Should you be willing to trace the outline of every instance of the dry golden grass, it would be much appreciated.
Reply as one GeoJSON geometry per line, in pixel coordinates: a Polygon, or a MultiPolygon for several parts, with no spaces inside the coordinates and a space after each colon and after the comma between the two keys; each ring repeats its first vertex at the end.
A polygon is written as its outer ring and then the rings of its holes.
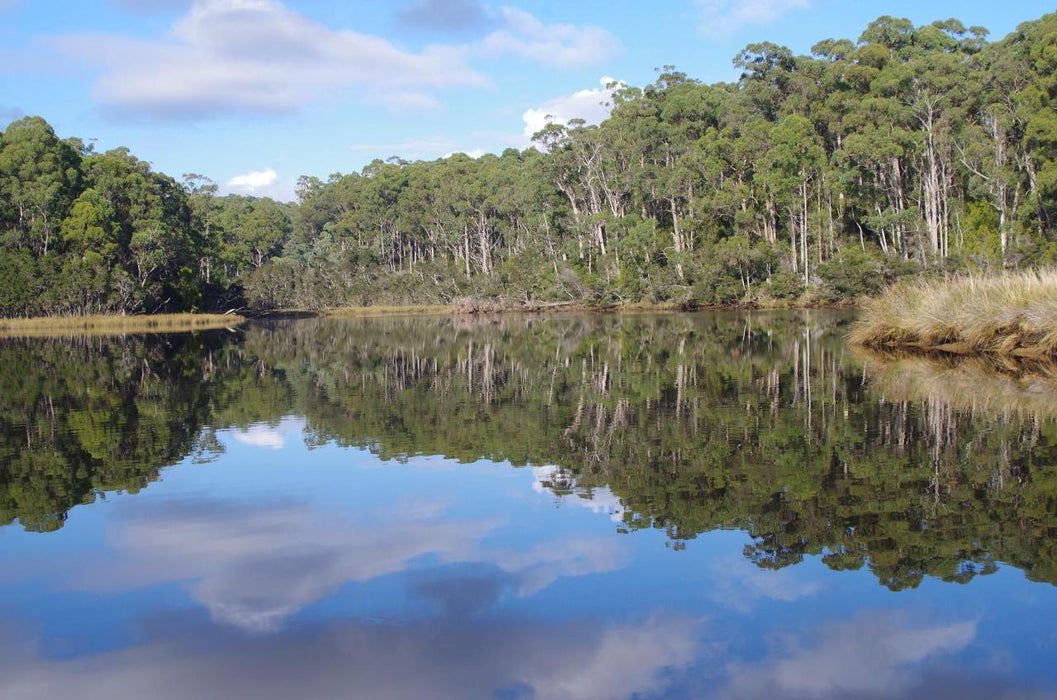
{"type": "Polygon", "coordinates": [[[244,317],[232,314],[159,314],[155,315],[131,315],[69,316],[14,319],[0,319],[0,337],[28,336],[85,335],[120,335],[132,333],[159,333],[228,328],[240,325],[245,321],[244,317]]]}
{"type": "Polygon", "coordinates": [[[919,282],[894,285],[880,297],[867,302],[849,337],[850,343],[871,347],[911,346],[962,354],[986,354],[1049,357],[1057,354],[1057,271],[1007,273],[983,277],[960,277],[945,281],[919,282]]]}
{"type": "Polygon", "coordinates": [[[348,316],[359,317],[387,316],[392,315],[424,315],[453,313],[453,307],[448,305],[394,306],[378,305],[380,306],[352,307],[343,307],[324,309],[317,313],[322,316],[335,316],[344,317],[348,316]]]}
{"type": "Polygon", "coordinates": [[[1057,418],[1057,364],[1049,360],[1042,361],[990,356],[958,357],[933,353],[883,352],[860,348],[855,352],[864,364],[869,383],[890,401],[931,401],[946,405],[955,410],[979,413],[1025,415],[1047,419],[1057,418]]]}

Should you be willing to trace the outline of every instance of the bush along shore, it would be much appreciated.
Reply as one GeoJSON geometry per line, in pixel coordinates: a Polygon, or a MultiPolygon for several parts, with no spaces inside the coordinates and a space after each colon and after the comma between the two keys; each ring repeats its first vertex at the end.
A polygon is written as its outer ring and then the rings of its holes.
{"type": "Polygon", "coordinates": [[[1007,273],[982,277],[964,276],[942,281],[920,281],[894,285],[880,297],[867,301],[848,338],[852,344],[876,348],[904,348],[948,353],[1027,357],[1057,357],[1057,271],[1007,273]]]}

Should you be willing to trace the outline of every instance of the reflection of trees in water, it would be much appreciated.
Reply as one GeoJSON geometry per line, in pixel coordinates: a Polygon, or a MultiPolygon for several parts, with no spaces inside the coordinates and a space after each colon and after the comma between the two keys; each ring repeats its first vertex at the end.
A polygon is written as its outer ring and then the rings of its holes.
{"type": "Polygon", "coordinates": [[[77,367],[56,367],[49,379],[33,372],[35,357],[69,353],[70,344],[5,344],[0,350],[27,368],[11,396],[27,396],[21,403],[3,399],[5,453],[17,456],[18,468],[3,472],[4,511],[32,527],[34,512],[58,514],[104,490],[138,488],[157,477],[157,469],[207,445],[215,428],[276,420],[291,411],[307,417],[306,441],[364,447],[389,460],[436,453],[465,462],[481,459],[557,466],[546,482],[556,494],[587,494],[606,486],[623,501],[621,530],[662,528],[676,545],[717,528],[742,528],[753,537],[745,554],[762,567],[783,567],[815,554],[833,569],[869,568],[892,589],[915,585],[927,574],[960,581],[993,570],[997,560],[1012,562],[1037,580],[1057,581],[1053,495],[1057,493],[1051,415],[947,402],[943,396],[896,393],[875,366],[849,356],[841,339],[845,316],[805,314],[424,318],[317,320],[250,327],[241,342],[223,345],[219,337],[92,346],[77,367]],[[76,412],[66,411],[43,450],[15,434],[50,435],[48,401],[60,398],[98,426],[96,444],[130,445],[117,475],[106,471],[114,465],[83,446],[89,431],[70,423],[76,412]]]}
{"type": "Polygon", "coordinates": [[[206,429],[212,419],[236,424],[247,411],[274,410],[262,397],[271,385],[263,381],[266,369],[246,360],[221,332],[211,333],[140,336],[122,340],[93,337],[0,341],[0,472],[0,522],[9,523],[16,517],[27,530],[48,531],[63,527],[68,509],[104,497],[107,491],[135,492],[157,479],[160,469],[194,454],[199,461],[207,461],[223,450],[212,429],[206,429]]]}
{"type": "Polygon", "coordinates": [[[28,530],[47,531],[62,527],[67,509],[79,503],[91,502],[105,490],[137,491],[155,478],[158,468],[182,458],[195,448],[195,438],[207,408],[192,386],[184,386],[179,379],[189,366],[186,356],[201,353],[197,342],[179,338],[151,343],[116,344],[102,339],[89,337],[48,341],[1,341],[0,346],[0,383],[0,442],[3,456],[0,477],[0,517],[6,523],[17,517],[28,530]],[[168,341],[191,345],[173,353],[168,341]]]}
{"type": "MultiPolygon", "coordinates": [[[[746,554],[763,567],[780,567],[817,554],[833,569],[859,568],[867,564],[887,586],[915,586],[925,574],[961,581],[994,569],[995,559],[1013,562],[1038,579],[1055,580],[1051,551],[1043,551],[1054,527],[1046,495],[1055,493],[1046,421],[887,396],[846,352],[840,337],[839,317],[786,315],[734,317],[700,315],[627,318],[498,319],[475,323],[392,319],[340,325],[324,322],[296,327],[299,366],[311,367],[313,392],[303,407],[316,438],[366,446],[387,459],[434,452],[467,461],[485,458],[561,466],[547,481],[558,494],[608,485],[627,507],[623,529],[662,528],[677,542],[717,528],[745,528],[754,538],[746,554]]],[[[251,331],[248,346],[268,345],[274,338],[251,331]]]]}

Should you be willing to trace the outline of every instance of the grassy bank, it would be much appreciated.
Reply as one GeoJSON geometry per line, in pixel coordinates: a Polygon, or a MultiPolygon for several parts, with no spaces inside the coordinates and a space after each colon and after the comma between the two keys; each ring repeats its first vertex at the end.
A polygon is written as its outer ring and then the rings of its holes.
{"type": "Polygon", "coordinates": [[[983,277],[961,277],[943,281],[897,284],[880,296],[867,302],[848,338],[854,344],[875,348],[907,347],[958,354],[985,354],[1030,357],[1049,357],[1057,355],[1057,271],[1008,273],[983,277]]]}
{"type": "Polygon", "coordinates": [[[80,334],[93,335],[120,335],[128,333],[157,333],[226,328],[237,326],[246,321],[244,317],[232,314],[160,314],[152,315],[63,316],[17,319],[0,319],[0,336],[39,336],[80,334]]]}

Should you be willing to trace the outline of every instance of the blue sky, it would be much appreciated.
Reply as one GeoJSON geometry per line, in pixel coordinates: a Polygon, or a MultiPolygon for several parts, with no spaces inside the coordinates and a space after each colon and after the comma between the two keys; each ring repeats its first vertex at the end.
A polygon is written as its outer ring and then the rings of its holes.
{"type": "Polygon", "coordinates": [[[357,171],[374,158],[436,159],[458,150],[473,154],[529,145],[529,135],[546,117],[602,119],[603,81],[614,79],[640,86],[654,81],[656,67],[669,64],[705,82],[737,79],[730,59],[749,42],[769,40],[805,54],[819,38],[856,38],[869,21],[884,14],[911,18],[917,25],[949,17],[991,29],[991,39],[1001,38],[1021,22],[1054,10],[1052,4],[1031,0],[850,2],[846,0],[670,0],[660,3],[566,0],[394,0],[390,2],[297,0],[0,0],[0,125],[26,114],[42,115],[63,135],[93,139],[98,150],[123,146],[175,178],[192,171],[213,179],[226,191],[291,198],[298,176],[357,171]]]}

